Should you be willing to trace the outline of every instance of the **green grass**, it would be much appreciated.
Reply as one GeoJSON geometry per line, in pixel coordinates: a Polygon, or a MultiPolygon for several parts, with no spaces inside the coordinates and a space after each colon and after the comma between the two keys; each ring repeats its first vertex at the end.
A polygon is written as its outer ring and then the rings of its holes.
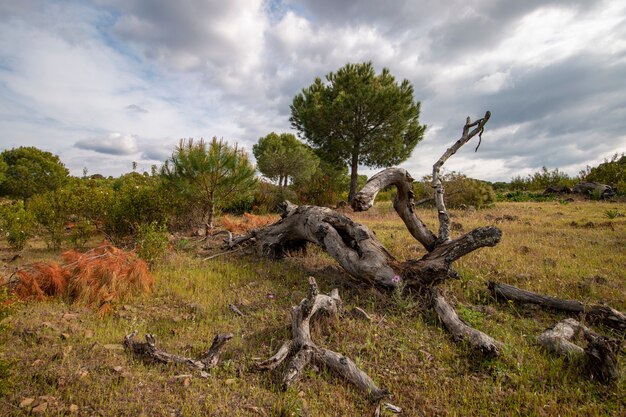
{"type": "MultiPolygon", "coordinates": [[[[535,343],[536,336],[565,316],[494,301],[485,286],[488,280],[496,280],[543,293],[595,303],[605,303],[626,311],[626,253],[626,218],[606,218],[607,204],[599,202],[498,203],[495,208],[482,211],[452,211],[453,221],[462,225],[458,235],[480,225],[497,224],[504,232],[500,245],[475,252],[456,263],[461,278],[442,285],[464,320],[505,343],[501,357],[487,361],[464,345],[455,343],[437,321],[436,316],[419,301],[405,296],[385,297],[373,290],[350,285],[332,259],[315,247],[306,255],[273,262],[235,253],[206,261],[178,252],[156,267],[157,293],[119,305],[114,313],[100,320],[95,312],[56,301],[19,303],[4,321],[0,353],[2,415],[27,415],[28,408],[18,408],[24,398],[54,397],[47,410],[49,415],[67,415],[70,404],[77,404],[80,415],[342,416],[373,415],[373,408],[356,389],[325,369],[305,371],[302,379],[286,392],[279,390],[283,368],[263,373],[255,372],[252,364],[273,354],[290,333],[289,309],[305,296],[307,275],[314,275],[324,293],[337,286],[348,308],[359,305],[374,317],[371,324],[348,316],[314,328],[314,341],[351,358],[379,384],[393,392],[392,402],[404,408],[406,416],[554,416],[617,416],[626,414],[626,384],[623,379],[608,387],[588,380],[580,371],[580,364],[543,352],[535,343]],[[146,364],[118,349],[125,335],[135,329],[141,333],[155,333],[160,348],[188,356],[200,356],[217,332],[231,332],[236,336],[226,347],[220,364],[207,380],[181,366],[146,364]],[[239,318],[227,308],[233,302],[247,315],[239,318]],[[188,386],[176,375],[193,374],[188,386]]],[[[398,259],[422,257],[424,250],[410,237],[388,202],[367,212],[350,215],[375,230],[380,239],[398,259]]],[[[52,253],[39,249],[27,251],[18,264],[56,256],[52,253]]],[[[431,227],[437,225],[434,210],[418,209],[418,214],[431,227]]]]}

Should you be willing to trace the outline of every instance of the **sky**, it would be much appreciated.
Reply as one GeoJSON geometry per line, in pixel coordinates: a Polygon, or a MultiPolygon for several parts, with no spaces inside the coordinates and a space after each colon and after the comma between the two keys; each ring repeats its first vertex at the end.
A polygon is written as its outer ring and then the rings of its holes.
{"type": "MultiPolygon", "coordinates": [[[[378,72],[385,66],[399,80],[408,79],[414,87],[415,99],[421,102],[420,122],[428,126],[425,136],[403,166],[417,179],[431,172],[433,164],[460,135],[466,117],[479,118],[489,109],[492,113],[478,153],[470,143],[449,160],[444,169],[491,181],[509,181],[513,176],[530,174],[545,166],[572,174],[626,149],[626,3],[622,0],[393,0],[177,0],[0,0],[0,149],[31,145],[58,155],[73,175],[82,175],[85,166],[89,174],[118,175],[130,171],[134,160],[140,172],[167,159],[181,138],[221,138],[250,150],[259,138],[273,131],[296,133],[289,123],[291,101],[305,86],[346,64],[371,61],[378,72]]],[[[360,173],[373,174],[379,170],[361,166],[360,173]]]]}

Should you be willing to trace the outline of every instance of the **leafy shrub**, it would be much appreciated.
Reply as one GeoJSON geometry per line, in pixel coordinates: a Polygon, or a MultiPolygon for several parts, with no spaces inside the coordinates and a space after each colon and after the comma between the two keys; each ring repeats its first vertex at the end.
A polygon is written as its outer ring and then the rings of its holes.
{"type": "Polygon", "coordinates": [[[541,170],[525,177],[519,176],[513,177],[509,186],[511,190],[530,191],[542,191],[551,186],[566,186],[571,187],[575,184],[576,180],[572,178],[567,174],[561,171],[557,168],[549,170],[544,166],[541,170]]]}
{"type": "Polygon", "coordinates": [[[604,162],[595,167],[591,167],[587,166],[586,170],[581,171],[580,175],[583,180],[589,182],[597,182],[615,187],[620,194],[626,193],[626,156],[622,153],[621,155],[617,153],[609,159],[605,159],[604,162]]]}
{"type": "Polygon", "coordinates": [[[146,176],[136,173],[132,173],[121,176],[113,185],[113,189],[116,194],[106,215],[103,219],[103,228],[106,234],[114,241],[119,240],[125,237],[135,235],[140,224],[150,224],[155,221],[160,224],[166,224],[173,209],[173,203],[176,199],[172,197],[171,191],[162,184],[159,178],[146,176]]]}
{"type": "MultiPolygon", "coordinates": [[[[304,204],[323,206],[333,206],[340,200],[346,200],[347,196],[341,195],[348,192],[350,178],[347,174],[347,168],[343,166],[339,167],[322,160],[319,167],[307,182],[295,182],[293,188],[298,197],[297,202],[304,204]]],[[[359,176],[360,187],[366,183],[367,176],[359,176]]]]}
{"type": "Polygon", "coordinates": [[[169,243],[169,233],[166,225],[154,221],[151,223],[140,224],[137,231],[137,247],[136,251],[139,258],[143,259],[150,264],[152,264],[163,257],[167,251],[169,243]]]}
{"type": "Polygon", "coordinates": [[[537,202],[554,201],[558,196],[551,194],[536,193],[525,191],[518,190],[510,192],[506,193],[497,193],[497,201],[522,202],[537,202]]]}
{"type": "Polygon", "coordinates": [[[73,211],[71,193],[68,189],[61,188],[57,190],[33,196],[28,205],[28,209],[32,214],[38,223],[43,227],[45,232],[43,237],[48,247],[56,249],[60,248],[65,236],[65,227],[73,211]]]}
{"type": "MultiPolygon", "coordinates": [[[[470,178],[460,173],[452,171],[441,176],[445,191],[445,203],[447,208],[462,208],[471,206],[478,209],[492,206],[496,199],[495,192],[489,183],[470,178]]],[[[414,191],[416,199],[432,196],[433,191],[431,186],[432,176],[426,176],[422,182],[414,183],[414,191]]]]}
{"type": "Polygon", "coordinates": [[[27,242],[32,236],[35,225],[35,221],[31,213],[25,210],[22,201],[17,201],[10,205],[0,207],[0,226],[2,234],[6,239],[13,250],[22,250],[27,242]]]}
{"type": "Polygon", "coordinates": [[[283,201],[288,200],[298,204],[300,199],[295,191],[287,187],[282,187],[263,181],[259,181],[253,195],[253,202],[252,209],[257,213],[265,214],[266,213],[272,213],[277,211],[277,205],[283,201]]]}
{"type": "Polygon", "coordinates": [[[62,254],[63,264],[53,262],[45,263],[37,263],[26,269],[22,269],[17,272],[19,280],[14,289],[15,294],[24,299],[32,298],[40,300],[55,296],[64,297],[72,302],[97,308],[100,314],[106,314],[112,310],[112,303],[123,300],[130,295],[150,293],[155,283],[154,277],[150,274],[147,264],[133,253],[122,250],[110,245],[103,245],[85,253],[81,253],[71,250],[62,254]]]}

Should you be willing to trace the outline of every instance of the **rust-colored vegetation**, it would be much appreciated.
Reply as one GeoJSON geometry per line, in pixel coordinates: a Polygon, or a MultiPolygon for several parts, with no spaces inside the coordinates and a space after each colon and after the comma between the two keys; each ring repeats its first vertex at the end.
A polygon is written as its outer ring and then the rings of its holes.
{"type": "Polygon", "coordinates": [[[62,265],[55,262],[37,263],[29,267],[21,269],[17,272],[18,281],[14,289],[17,296],[24,299],[44,300],[50,297],[62,297],[67,299],[71,302],[96,308],[101,315],[111,312],[113,302],[122,300],[128,296],[150,293],[156,282],[146,263],[133,252],[124,251],[109,244],[105,244],[84,253],[70,250],[62,254],[62,265]]]}
{"type": "Polygon", "coordinates": [[[267,225],[277,220],[277,215],[256,215],[248,213],[245,213],[240,217],[225,215],[220,219],[222,226],[231,232],[237,234],[244,234],[250,231],[267,225]]]}

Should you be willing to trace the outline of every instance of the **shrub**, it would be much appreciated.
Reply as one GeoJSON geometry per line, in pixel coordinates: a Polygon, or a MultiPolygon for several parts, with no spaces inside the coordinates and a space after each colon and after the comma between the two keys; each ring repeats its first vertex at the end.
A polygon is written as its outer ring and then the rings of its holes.
{"type": "Polygon", "coordinates": [[[31,213],[25,210],[22,201],[16,201],[12,205],[0,207],[0,226],[2,234],[6,239],[12,249],[17,250],[22,250],[27,242],[32,236],[35,225],[35,220],[31,213]]]}
{"type": "MultiPolygon", "coordinates": [[[[448,208],[460,208],[472,206],[478,209],[491,206],[495,202],[496,196],[494,191],[489,183],[470,178],[460,173],[453,171],[445,174],[441,177],[445,190],[445,203],[448,208]]],[[[433,191],[430,184],[432,180],[432,176],[427,176],[420,182],[414,184],[414,191],[416,200],[422,198],[432,196],[433,191]]]]}
{"type": "Polygon", "coordinates": [[[583,180],[589,182],[596,182],[612,186],[616,188],[618,192],[622,194],[626,192],[626,164],[626,155],[616,153],[609,159],[605,159],[604,162],[593,168],[588,166],[585,170],[581,171],[580,175],[583,180]]]}
{"type": "Polygon", "coordinates": [[[72,207],[73,200],[68,189],[60,189],[33,196],[28,205],[28,211],[32,213],[37,222],[44,228],[45,232],[43,237],[48,247],[56,249],[60,248],[64,238],[65,230],[65,226],[68,221],[73,210],[72,207]]]}
{"type": "Polygon", "coordinates": [[[551,186],[566,186],[571,187],[575,184],[576,180],[572,178],[567,174],[561,171],[557,168],[549,170],[544,166],[541,170],[525,177],[517,176],[512,178],[509,188],[514,191],[518,190],[525,191],[542,191],[551,186]]]}
{"type": "Polygon", "coordinates": [[[151,223],[140,224],[137,231],[137,242],[136,251],[138,256],[150,264],[152,264],[163,257],[167,251],[169,243],[169,233],[166,225],[154,221],[151,223]]]}
{"type": "Polygon", "coordinates": [[[172,210],[174,199],[168,189],[162,183],[158,177],[149,177],[134,172],[123,176],[114,182],[113,187],[115,196],[107,213],[103,218],[103,228],[105,232],[112,240],[116,241],[126,237],[135,235],[140,224],[150,224],[155,221],[159,224],[166,224],[172,210]]]}

